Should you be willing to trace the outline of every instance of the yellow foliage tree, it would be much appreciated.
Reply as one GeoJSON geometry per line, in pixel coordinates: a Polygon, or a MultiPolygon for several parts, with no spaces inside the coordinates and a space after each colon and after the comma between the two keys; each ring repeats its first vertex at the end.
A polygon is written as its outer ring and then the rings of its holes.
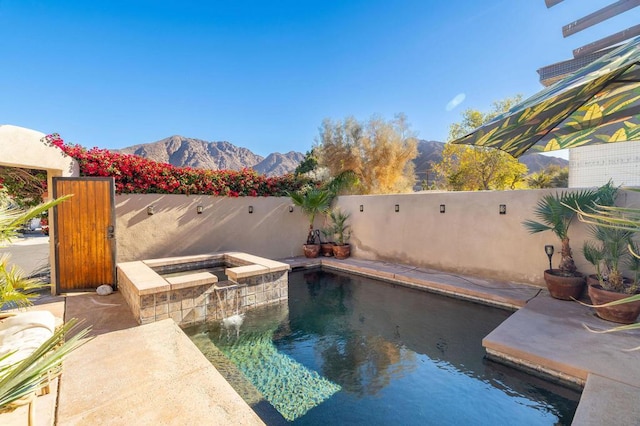
{"type": "Polygon", "coordinates": [[[324,120],[320,129],[320,135],[316,145],[319,165],[328,169],[331,176],[336,176],[351,169],[359,179],[354,192],[365,194],[398,193],[411,191],[415,182],[415,176],[413,160],[417,155],[417,140],[411,132],[405,116],[399,115],[392,121],[388,122],[378,117],[371,118],[367,123],[360,123],[351,116],[342,121],[334,122],[328,119],[324,120]]]}
{"type": "MultiPolygon", "coordinates": [[[[511,156],[497,149],[447,143],[443,150],[441,161],[433,166],[433,170],[438,178],[439,186],[446,189],[459,191],[468,190],[516,189],[524,186],[524,180],[527,173],[527,167],[511,156]]],[[[520,95],[500,101],[494,102],[492,110],[485,114],[476,110],[469,109],[464,112],[462,122],[454,123],[450,126],[449,142],[467,134],[476,128],[489,121],[499,114],[508,110],[516,103],[522,99],[520,95]]]]}

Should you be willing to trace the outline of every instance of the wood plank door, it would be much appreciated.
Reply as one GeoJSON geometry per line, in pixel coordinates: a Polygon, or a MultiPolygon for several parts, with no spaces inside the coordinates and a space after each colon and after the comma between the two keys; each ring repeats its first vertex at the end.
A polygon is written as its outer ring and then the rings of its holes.
{"type": "Polygon", "coordinates": [[[58,293],[80,290],[94,289],[103,284],[108,284],[115,288],[116,280],[115,260],[116,256],[115,223],[115,194],[113,178],[66,178],[58,177],[53,179],[53,197],[57,198],[64,195],[73,194],[71,198],[53,208],[54,229],[56,289],[58,293]]]}

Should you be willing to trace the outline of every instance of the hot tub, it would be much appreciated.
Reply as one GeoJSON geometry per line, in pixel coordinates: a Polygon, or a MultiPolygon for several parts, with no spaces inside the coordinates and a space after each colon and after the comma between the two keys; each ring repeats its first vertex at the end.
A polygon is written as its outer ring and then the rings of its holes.
{"type": "Polygon", "coordinates": [[[128,304],[138,323],[143,324],[170,318],[174,319],[179,325],[184,326],[216,320],[251,309],[255,307],[287,300],[288,294],[288,272],[290,268],[288,264],[240,252],[226,252],[209,254],[145,260],[119,263],[117,267],[118,287],[128,304]],[[224,275],[218,274],[207,269],[224,268],[224,275]],[[219,276],[229,278],[221,281],[219,276]]]}

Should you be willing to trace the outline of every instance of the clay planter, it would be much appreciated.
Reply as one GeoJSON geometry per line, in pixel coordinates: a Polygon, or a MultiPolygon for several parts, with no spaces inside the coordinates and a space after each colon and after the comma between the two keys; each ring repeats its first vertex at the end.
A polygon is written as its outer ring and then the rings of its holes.
{"type": "Polygon", "coordinates": [[[329,242],[327,243],[322,243],[321,246],[321,252],[322,256],[328,257],[333,256],[333,253],[334,243],[329,242]]]}
{"type": "MultiPolygon", "coordinates": [[[[630,324],[634,323],[640,314],[640,301],[639,301],[607,307],[598,307],[594,308],[598,317],[610,321],[623,324],[630,324]]],[[[589,285],[588,290],[589,297],[594,305],[598,305],[622,299],[631,296],[630,294],[621,293],[605,290],[598,284],[594,285],[589,285]]]]}
{"type": "Polygon", "coordinates": [[[304,244],[303,247],[305,257],[310,258],[315,258],[319,256],[321,247],[319,244],[304,244]]]}
{"type": "Polygon", "coordinates": [[[554,298],[562,300],[570,300],[579,299],[584,288],[585,282],[585,277],[581,274],[577,272],[572,276],[562,276],[559,270],[553,269],[555,270],[546,270],[544,273],[544,278],[551,296],[554,298]]]}
{"type": "Polygon", "coordinates": [[[333,253],[335,258],[338,259],[345,259],[349,257],[350,255],[350,244],[346,244],[342,245],[334,245],[333,248],[333,253]]]}

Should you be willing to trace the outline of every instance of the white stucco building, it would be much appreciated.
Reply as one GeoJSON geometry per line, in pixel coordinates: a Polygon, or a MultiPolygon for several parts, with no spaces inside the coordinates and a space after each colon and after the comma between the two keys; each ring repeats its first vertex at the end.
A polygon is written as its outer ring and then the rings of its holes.
{"type": "Polygon", "coordinates": [[[600,186],[611,180],[616,185],[640,187],[640,141],[633,141],[582,147],[569,150],[569,188],[600,186]]]}

